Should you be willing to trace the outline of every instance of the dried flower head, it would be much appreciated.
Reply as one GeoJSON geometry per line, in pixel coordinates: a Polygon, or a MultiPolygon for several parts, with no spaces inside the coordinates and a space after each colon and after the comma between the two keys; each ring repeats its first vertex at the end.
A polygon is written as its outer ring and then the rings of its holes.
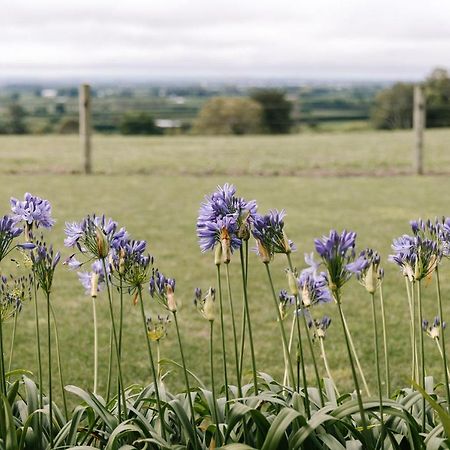
{"type": "MultiPolygon", "coordinates": [[[[424,319],[423,318],[422,324],[422,328],[425,333],[430,337],[433,339],[435,339],[439,340],[440,336],[441,322],[440,317],[436,316],[432,324],[429,324],[428,320],[424,319]]],[[[442,328],[445,329],[446,327],[446,322],[442,322],[442,328]]]]}
{"type": "Polygon", "coordinates": [[[194,303],[201,315],[206,319],[212,323],[215,319],[215,289],[211,287],[208,290],[206,295],[202,298],[202,292],[200,288],[196,288],[194,296],[194,303]]]}
{"type": "Polygon", "coordinates": [[[23,303],[28,299],[31,299],[31,292],[32,280],[31,275],[27,277],[23,276],[16,278],[11,275],[9,278],[3,275],[0,279],[0,320],[3,322],[13,317],[21,311],[23,303]]]}
{"type": "Polygon", "coordinates": [[[308,322],[308,326],[313,330],[313,339],[325,339],[326,335],[326,333],[331,323],[331,318],[325,315],[320,319],[313,319],[308,322]]]}
{"type": "Polygon", "coordinates": [[[168,315],[164,316],[158,315],[156,320],[154,320],[150,317],[146,318],[147,332],[148,336],[151,341],[158,342],[166,336],[167,334],[168,327],[171,321],[168,315]]]}

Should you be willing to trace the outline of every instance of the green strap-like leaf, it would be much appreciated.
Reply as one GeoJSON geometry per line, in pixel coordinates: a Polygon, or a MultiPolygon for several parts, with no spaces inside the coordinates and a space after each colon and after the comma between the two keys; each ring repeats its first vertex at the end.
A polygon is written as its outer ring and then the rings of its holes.
{"type": "Polygon", "coordinates": [[[266,437],[265,441],[261,450],[274,450],[278,449],[281,441],[285,436],[286,430],[289,426],[296,418],[301,417],[301,414],[295,410],[290,408],[283,408],[277,415],[275,419],[272,423],[266,437]]]}

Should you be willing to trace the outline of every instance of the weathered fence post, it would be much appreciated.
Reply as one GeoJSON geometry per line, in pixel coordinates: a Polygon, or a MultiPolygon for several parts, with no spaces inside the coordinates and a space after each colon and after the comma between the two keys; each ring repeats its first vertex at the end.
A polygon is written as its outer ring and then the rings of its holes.
{"type": "Polygon", "coordinates": [[[419,84],[414,86],[414,96],[413,119],[414,134],[415,138],[414,151],[414,170],[416,174],[421,175],[423,174],[423,152],[424,140],[425,118],[425,98],[423,85],[419,84]]]}
{"type": "Polygon", "coordinates": [[[84,170],[86,174],[90,174],[92,170],[91,157],[91,110],[90,87],[88,84],[82,84],[79,89],[79,128],[80,138],[84,156],[84,170]]]}

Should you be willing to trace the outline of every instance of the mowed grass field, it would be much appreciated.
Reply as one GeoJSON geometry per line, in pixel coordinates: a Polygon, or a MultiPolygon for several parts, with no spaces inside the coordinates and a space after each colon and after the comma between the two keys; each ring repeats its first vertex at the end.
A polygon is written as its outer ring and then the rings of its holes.
{"type": "MultiPolygon", "coordinates": [[[[313,251],[313,239],[327,233],[331,228],[356,230],[358,250],[370,246],[380,251],[386,271],[385,292],[393,382],[395,387],[406,386],[409,379],[409,317],[403,279],[397,267],[387,262],[392,238],[409,232],[409,219],[450,215],[450,177],[442,175],[450,171],[450,130],[427,131],[426,169],[436,173],[421,177],[406,175],[410,167],[412,132],[381,133],[373,132],[275,137],[211,138],[170,137],[154,138],[94,137],[94,175],[80,175],[81,159],[77,138],[52,136],[38,137],[0,137],[0,211],[8,213],[10,196],[21,197],[26,190],[50,199],[57,223],[47,237],[66,258],[72,251],[63,247],[65,221],[77,221],[88,213],[107,214],[127,228],[134,238],[146,240],[160,270],[177,280],[176,295],[183,305],[179,315],[189,367],[201,378],[208,382],[208,323],[197,314],[192,302],[194,288],[215,286],[215,268],[211,254],[201,254],[198,248],[195,227],[198,208],[205,194],[212,192],[218,184],[229,182],[237,186],[239,195],[257,200],[261,214],[272,208],[287,209],[286,230],[299,249],[292,259],[299,269],[304,268],[303,253],[313,251]]],[[[74,273],[62,265],[57,267],[53,297],[61,336],[62,356],[67,383],[92,388],[93,354],[92,304],[74,273]]],[[[263,265],[253,253],[250,257],[249,290],[258,368],[279,379],[283,373],[281,343],[263,265]]],[[[374,356],[369,295],[354,279],[345,286],[343,303],[363,366],[371,384],[375,386],[374,356]]],[[[127,297],[125,312],[124,368],[126,384],[149,382],[150,374],[139,311],[127,297]]],[[[27,303],[20,314],[14,367],[36,370],[33,305],[27,303]]],[[[351,388],[351,378],[339,321],[333,320],[326,342],[331,368],[343,390],[351,388]]],[[[104,293],[98,297],[101,355],[101,387],[106,384],[109,332],[107,301],[104,293]]],[[[230,266],[235,305],[240,319],[241,303],[239,262],[236,256],[230,266]]],[[[426,339],[428,373],[441,380],[439,356],[430,339],[426,339]]],[[[175,331],[172,327],[162,345],[162,357],[180,361],[175,331]]],[[[432,320],[436,312],[434,279],[424,290],[424,315],[432,320]]],[[[446,260],[441,270],[445,313],[450,317],[450,265],[446,260]]],[[[278,255],[271,265],[277,289],[287,288],[284,272],[286,260],[278,255]]],[[[330,304],[314,310],[314,316],[328,315],[337,319],[336,306],[330,304]]],[[[166,378],[169,387],[182,387],[181,373],[175,370],[166,378]]],[[[147,294],[146,309],[152,315],[163,312],[147,294]]],[[[227,308],[227,334],[231,345],[231,327],[227,308]]],[[[231,370],[233,358],[230,344],[229,365],[231,370]]],[[[220,368],[221,362],[218,356],[215,367],[220,368]]],[[[250,360],[246,357],[246,368],[250,369],[250,360]]],[[[41,318],[45,311],[41,300],[41,318]]],[[[8,342],[11,324],[6,333],[8,342]]],[[[1,270],[13,268],[12,263],[1,270]]]]}

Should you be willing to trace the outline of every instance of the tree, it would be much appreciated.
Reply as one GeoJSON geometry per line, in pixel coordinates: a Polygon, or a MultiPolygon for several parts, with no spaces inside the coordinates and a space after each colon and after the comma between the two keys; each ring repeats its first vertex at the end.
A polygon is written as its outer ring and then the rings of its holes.
{"type": "Polygon", "coordinates": [[[7,131],[11,134],[23,134],[27,133],[27,127],[25,122],[26,112],[22,106],[17,103],[11,103],[8,108],[8,112],[7,131]]]}
{"type": "Polygon", "coordinates": [[[266,132],[273,134],[280,134],[289,133],[292,125],[291,115],[292,103],[286,99],[285,91],[275,89],[256,89],[251,94],[251,98],[260,104],[263,110],[263,126],[266,132]]]}
{"type": "Polygon", "coordinates": [[[255,101],[247,98],[231,97],[216,97],[207,101],[203,106],[199,113],[195,122],[193,132],[199,134],[226,135],[235,134],[233,135],[253,134],[261,132],[262,122],[262,107],[255,101]]]}
{"type": "Polygon", "coordinates": [[[127,112],[122,118],[119,127],[121,133],[127,135],[154,135],[161,134],[161,130],[157,127],[153,118],[150,114],[143,112],[127,112]]]}
{"type": "Polygon", "coordinates": [[[379,129],[404,129],[412,127],[413,94],[413,84],[397,83],[390,88],[381,91],[375,98],[375,104],[371,114],[371,119],[374,126],[379,129]]]}
{"type": "Polygon", "coordinates": [[[450,78],[447,70],[440,68],[436,68],[427,79],[425,84],[426,90],[426,100],[427,104],[426,111],[426,122],[428,127],[441,127],[450,125],[450,78]]]}

